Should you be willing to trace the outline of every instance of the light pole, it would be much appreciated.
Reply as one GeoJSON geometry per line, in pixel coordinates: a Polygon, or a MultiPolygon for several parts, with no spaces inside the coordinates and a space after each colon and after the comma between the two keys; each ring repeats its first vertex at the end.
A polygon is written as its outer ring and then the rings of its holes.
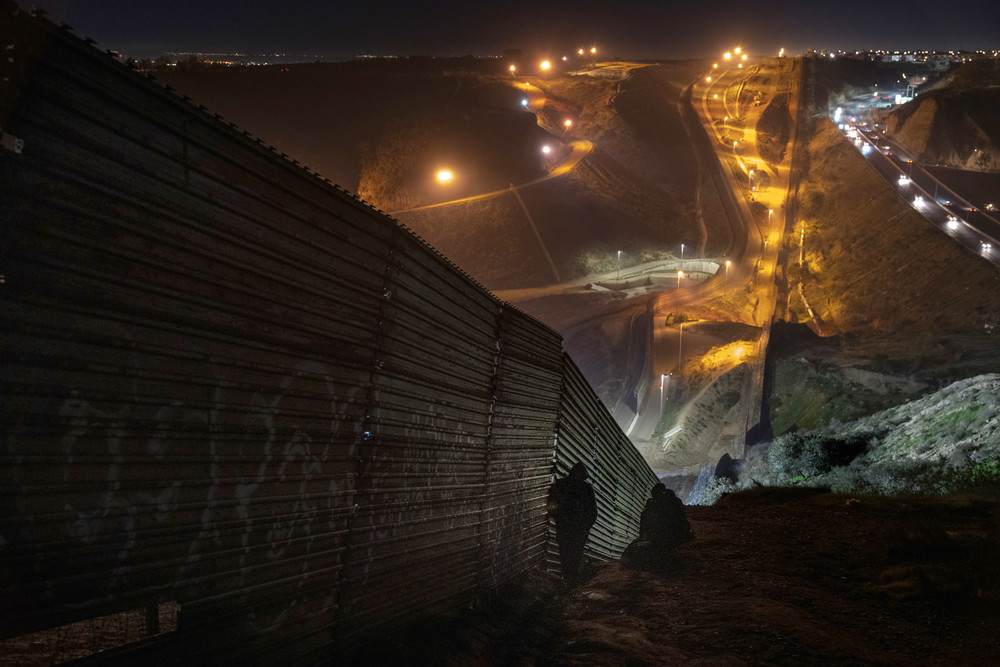
{"type": "Polygon", "coordinates": [[[682,375],[681,374],[682,362],[682,347],[683,327],[683,323],[681,321],[679,331],[678,356],[678,376],[682,375]]]}
{"type": "Polygon", "coordinates": [[[621,250],[617,250],[617,280],[620,280],[621,258],[621,250]]]}
{"type": "Polygon", "coordinates": [[[728,277],[729,269],[731,264],[731,260],[726,260],[725,267],[724,295],[728,294],[728,277]]]}
{"type": "Polygon", "coordinates": [[[659,419],[662,420],[663,409],[664,395],[664,380],[666,376],[665,374],[661,374],[660,399],[660,404],[659,419]]]}
{"type": "Polygon", "coordinates": [[[800,235],[800,248],[799,263],[800,269],[803,265],[804,255],[804,233],[805,229],[803,220],[800,235]]]}
{"type": "Polygon", "coordinates": [[[564,132],[563,137],[564,139],[573,122],[571,119],[566,119],[564,122],[565,129],[564,132]]]}
{"type": "Polygon", "coordinates": [[[681,261],[683,261],[684,255],[685,244],[683,243],[682,242],[680,246],[681,250],[680,257],[681,261]]]}
{"type": "Polygon", "coordinates": [[[683,271],[678,269],[677,274],[677,289],[681,288],[680,287],[681,278],[683,277],[683,271]]]}

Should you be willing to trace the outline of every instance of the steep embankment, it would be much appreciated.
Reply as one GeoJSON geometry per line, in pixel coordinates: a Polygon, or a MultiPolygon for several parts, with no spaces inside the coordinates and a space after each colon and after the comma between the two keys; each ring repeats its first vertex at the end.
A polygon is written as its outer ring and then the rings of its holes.
{"type": "Polygon", "coordinates": [[[1000,89],[958,92],[937,90],[921,95],[888,115],[885,120],[888,135],[915,155],[920,162],[928,164],[940,164],[959,169],[995,172],[1000,170],[1000,116],[995,112],[1000,106],[1000,89]]]}
{"type": "Polygon", "coordinates": [[[885,119],[888,134],[914,154],[921,163],[947,165],[952,168],[979,171],[1000,172],[1000,116],[996,111],[1000,106],[1000,67],[994,59],[981,59],[960,65],[919,89],[919,95],[912,101],[888,113],[885,119]]]}
{"type": "MultiPolygon", "coordinates": [[[[833,420],[848,421],[964,377],[1000,370],[997,342],[988,325],[1000,323],[1000,275],[991,264],[959,247],[922,217],[873,171],[865,159],[827,120],[819,122],[808,144],[809,159],[800,194],[801,220],[787,236],[789,283],[803,283],[805,297],[818,315],[823,338],[787,327],[775,330],[771,421],[776,435],[790,428],[814,428],[833,420]],[[801,240],[803,265],[797,264],[801,240]]],[[[791,321],[812,326],[801,297],[793,290],[789,303],[791,321]]]]}
{"type": "MultiPolygon", "coordinates": [[[[913,359],[927,353],[926,345],[931,339],[945,343],[956,336],[984,335],[984,325],[1000,322],[1000,276],[994,266],[962,249],[924,219],[871,169],[864,157],[840,134],[830,121],[820,121],[809,143],[809,165],[800,195],[804,232],[799,224],[786,238],[786,244],[793,253],[789,268],[793,282],[803,281],[808,301],[819,314],[824,334],[839,332],[849,333],[861,348],[879,348],[889,357],[913,359]],[[802,268],[796,261],[801,238],[804,248],[802,268]]],[[[794,299],[790,307],[805,321],[803,303],[794,299]]]]}

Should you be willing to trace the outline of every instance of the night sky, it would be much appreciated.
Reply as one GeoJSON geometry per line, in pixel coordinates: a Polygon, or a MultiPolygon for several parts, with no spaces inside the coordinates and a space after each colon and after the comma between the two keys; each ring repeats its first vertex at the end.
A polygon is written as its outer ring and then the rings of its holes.
{"type": "Polygon", "coordinates": [[[739,42],[753,54],[771,54],[783,46],[791,55],[814,49],[1000,49],[1000,3],[995,0],[949,1],[916,0],[896,1],[779,0],[770,2],[675,2],[668,0],[582,0],[485,2],[472,0],[93,0],[46,0],[20,3],[22,8],[45,8],[51,19],[71,25],[77,35],[94,38],[100,47],[138,58],[168,52],[316,54],[331,58],[359,55],[494,55],[507,48],[554,57],[596,44],[604,55],[632,58],[676,58],[710,56],[739,42]]]}

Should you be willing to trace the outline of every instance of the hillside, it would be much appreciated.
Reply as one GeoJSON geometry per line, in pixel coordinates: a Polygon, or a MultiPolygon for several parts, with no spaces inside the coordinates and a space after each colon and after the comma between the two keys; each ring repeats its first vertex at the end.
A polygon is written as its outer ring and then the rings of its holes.
{"type": "Polygon", "coordinates": [[[788,232],[789,321],[809,325],[822,336],[790,331],[776,351],[775,396],[787,413],[771,415],[776,434],[794,425],[808,429],[835,416],[845,421],[858,416],[858,410],[885,407],[877,400],[868,407],[864,396],[886,396],[885,384],[903,387],[897,401],[955,380],[1000,369],[1000,353],[989,326],[1000,322],[1000,274],[991,264],[969,253],[935,229],[874,172],[860,153],[827,120],[819,121],[808,146],[808,166],[799,195],[804,236],[803,266],[797,260],[802,227],[788,232]],[[852,386],[873,386],[857,400],[842,402],[853,414],[837,415],[833,409],[836,397],[854,394],[852,386]],[[809,359],[815,371],[807,377],[795,370],[800,358],[809,359]],[[819,331],[807,316],[802,294],[818,315],[819,331]],[[788,413],[788,407],[799,404],[798,412],[788,413]],[[802,291],[793,288],[801,282],[802,291]]]}
{"type": "Polygon", "coordinates": [[[946,165],[954,169],[993,172],[1000,172],[1000,115],[996,111],[1000,106],[1000,71],[995,60],[982,59],[958,66],[937,80],[920,89],[917,98],[888,113],[884,120],[889,135],[914,154],[921,163],[946,165]]]}
{"type": "Polygon", "coordinates": [[[1000,105],[1000,89],[959,92],[937,90],[922,94],[886,116],[885,121],[888,135],[912,152],[921,163],[947,165],[952,168],[992,172],[1000,172],[1000,118],[995,111],[1000,105]]]}

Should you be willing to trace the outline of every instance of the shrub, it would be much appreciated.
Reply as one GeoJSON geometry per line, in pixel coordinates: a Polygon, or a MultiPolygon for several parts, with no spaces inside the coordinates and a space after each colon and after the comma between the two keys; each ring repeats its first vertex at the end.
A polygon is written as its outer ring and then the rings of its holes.
{"type": "Polygon", "coordinates": [[[833,436],[815,433],[794,433],[780,436],[773,441],[768,451],[768,458],[772,479],[778,481],[813,476],[826,473],[836,467],[847,465],[867,449],[869,441],[868,433],[849,433],[838,436],[833,436]]]}
{"type": "Polygon", "coordinates": [[[701,483],[701,476],[695,487],[689,495],[687,505],[713,505],[724,493],[731,493],[739,490],[736,484],[727,478],[714,477],[714,473],[705,483],[701,483]]]}

